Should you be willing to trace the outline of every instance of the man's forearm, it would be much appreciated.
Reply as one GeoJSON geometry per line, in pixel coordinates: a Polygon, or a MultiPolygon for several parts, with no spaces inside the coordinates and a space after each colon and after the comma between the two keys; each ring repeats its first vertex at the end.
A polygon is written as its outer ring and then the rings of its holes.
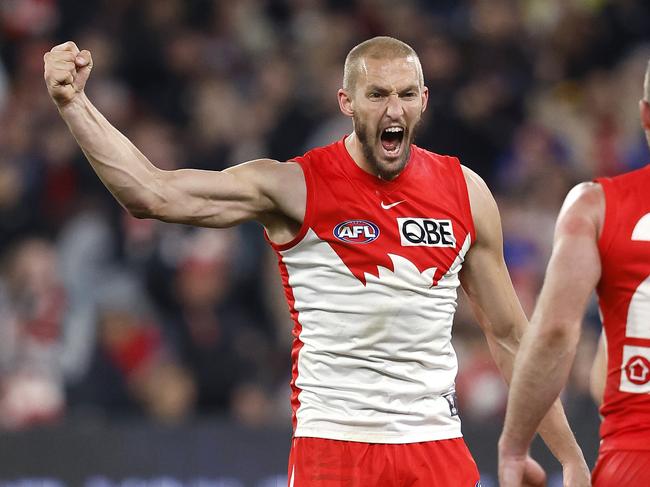
{"type": "Polygon", "coordinates": [[[105,117],[95,108],[87,97],[82,93],[67,104],[59,108],[59,112],[96,173],[109,190],[124,207],[136,215],[145,213],[161,197],[156,189],[156,174],[160,172],[148,160],[129,140],[107,121],[105,117]]]}
{"type": "Polygon", "coordinates": [[[548,447],[561,462],[582,454],[576,443],[567,421],[558,397],[570,371],[575,349],[572,338],[568,336],[545,336],[538,333],[533,333],[525,338],[516,361],[515,371],[512,378],[502,442],[511,452],[524,455],[537,429],[548,447]]]}

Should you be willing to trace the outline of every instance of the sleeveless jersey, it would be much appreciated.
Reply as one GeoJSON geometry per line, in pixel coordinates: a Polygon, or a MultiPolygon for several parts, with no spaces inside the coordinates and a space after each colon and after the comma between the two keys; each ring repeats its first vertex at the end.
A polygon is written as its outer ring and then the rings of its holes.
{"type": "Polygon", "coordinates": [[[358,168],[342,141],[311,151],[294,160],[302,167],[307,187],[306,213],[300,232],[291,242],[283,245],[271,244],[277,253],[285,291],[294,323],[292,354],[292,401],[294,436],[376,443],[408,443],[462,437],[455,401],[454,382],[457,370],[456,355],[450,340],[461,266],[475,234],[466,185],[458,159],[434,154],[412,145],[409,162],[402,173],[392,181],[382,180],[358,168]]]}
{"type": "Polygon", "coordinates": [[[604,224],[599,242],[602,270],[601,279],[597,287],[600,311],[608,346],[607,380],[601,413],[603,420],[601,427],[601,450],[622,449],[650,449],[650,197],[648,191],[650,187],[650,166],[612,178],[597,179],[604,189],[606,206],[604,224]]]}

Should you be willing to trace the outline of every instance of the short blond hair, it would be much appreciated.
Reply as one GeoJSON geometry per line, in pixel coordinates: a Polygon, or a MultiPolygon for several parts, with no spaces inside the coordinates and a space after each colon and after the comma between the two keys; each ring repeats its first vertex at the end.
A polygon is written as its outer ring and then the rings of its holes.
{"type": "Polygon", "coordinates": [[[364,60],[368,58],[375,59],[396,59],[403,58],[412,59],[416,64],[420,86],[424,86],[424,80],[422,68],[418,55],[412,47],[405,43],[397,39],[386,36],[378,36],[365,41],[352,48],[346,58],[344,66],[343,84],[343,88],[348,91],[353,90],[355,85],[364,60]]]}

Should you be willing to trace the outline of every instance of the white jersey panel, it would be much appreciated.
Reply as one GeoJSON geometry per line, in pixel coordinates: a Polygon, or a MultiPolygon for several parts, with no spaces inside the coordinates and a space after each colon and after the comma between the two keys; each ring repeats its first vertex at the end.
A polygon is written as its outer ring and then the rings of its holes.
{"type": "Polygon", "coordinates": [[[395,270],[379,267],[377,276],[365,273],[366,284],[356,278],[328,243],[323,241],[310,229],[298,245],[280,253],[295,300],[295,309],[302,328],[299,339],[303,344],[299,352],[295,385],[300,390],[295,436],[309,436],[361,442],[400,443],[437,440],[462,436],[453,398],[457,361],[451,342],[451,331],[459,283],[458,274],[471,241],[468,235],[456,260],[445,275],[433,287],[434,267],[420,272],[414,264],[400,255],[388,254],[395,270]]]}

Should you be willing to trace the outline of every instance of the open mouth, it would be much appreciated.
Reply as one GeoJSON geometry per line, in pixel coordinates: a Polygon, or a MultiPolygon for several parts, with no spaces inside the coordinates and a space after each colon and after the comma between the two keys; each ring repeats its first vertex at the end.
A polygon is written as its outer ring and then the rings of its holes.
{"type": "Polygon", "coordinates": [[[388,156],[395,156],[399,154],[402,144],[404,136],[404,127],[392,126],[384,129],[381,133],[380,139],[382,147],[388,156]]]}

